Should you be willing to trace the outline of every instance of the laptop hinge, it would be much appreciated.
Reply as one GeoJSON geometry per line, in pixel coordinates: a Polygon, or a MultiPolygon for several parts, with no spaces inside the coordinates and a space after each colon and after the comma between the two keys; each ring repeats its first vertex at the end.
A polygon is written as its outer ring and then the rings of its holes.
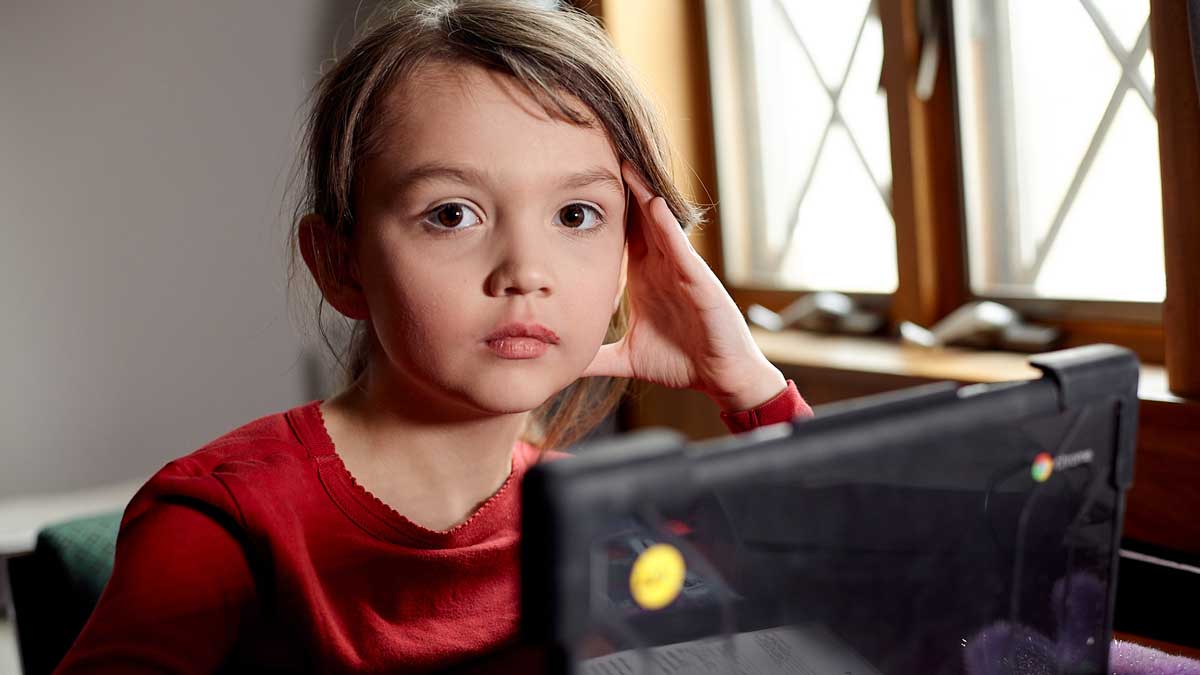
{"type": "Polygon", "coordinates": [[[1044,377],[1052,379],[1058,385],[1060,409],[1077,408],[1086,403],[1107,396],[1129,397],[1136,400],[1139,366],[1136,355],[1128,349],[1108,344],[1096,344],[1032,356],[1029,360],[1030,364],[1042,371],[1044,377]]]}

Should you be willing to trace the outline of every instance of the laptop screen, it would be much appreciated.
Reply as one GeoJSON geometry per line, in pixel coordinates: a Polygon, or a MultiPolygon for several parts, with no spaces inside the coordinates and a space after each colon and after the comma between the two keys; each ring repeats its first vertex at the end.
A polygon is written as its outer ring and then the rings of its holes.
{"type": "Polygon", "coordinates": [[[652,450],[604,449],[545,468],[527,487],[526,508],[549,509],[551,518],[532,517],[525,535],[542,538],[526,547],[553,561],[540,566],[526,556],[526,634],[559,647],[559,670],[586,673],[929,673],[1104,672],[1111,638],[1111,605],[1125,481],[1118,476],[1118,456],[1129,453],[1129,392],[1098,392],[1064,406],[1061,387],[1047,378],[1030,383],[959,389],[949,386],[822,411],[815,421],[685,448],[675,438],[652,450]]]}

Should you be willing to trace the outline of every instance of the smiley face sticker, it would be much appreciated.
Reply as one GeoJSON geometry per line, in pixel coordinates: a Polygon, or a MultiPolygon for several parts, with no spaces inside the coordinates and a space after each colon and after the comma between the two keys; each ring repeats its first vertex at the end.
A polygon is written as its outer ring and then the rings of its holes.
{"type": "Polygon", "coordinates": [[[686,571],[685,561],[680,551],[670,544],[660,543],[651,546],[642,552],[634,562],[630,575],[630,591],[635,602],[644,609],[651,610],[661,609],[671,604],[678,596],[682,590],[686,571]]]}

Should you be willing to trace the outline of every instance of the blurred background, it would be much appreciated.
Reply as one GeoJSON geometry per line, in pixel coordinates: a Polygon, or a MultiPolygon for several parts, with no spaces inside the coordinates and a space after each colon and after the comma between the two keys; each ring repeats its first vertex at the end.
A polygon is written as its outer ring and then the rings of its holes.
{"type": "MultiPolygon", "coordinates": [[[[661,109],[676,151],[676,179],[696,201],[715,206],[712,219],[692,240],[748,316],[762,350],[817,404],[943,379],[967,383],[1032,377],[1027,353],[1106,341],[1133,348],[1144,362],[1137,480],[1129,498],[1125,545],[1188,567],[1200,559],[1200,273],[1190,266],[1200,251],[1200,107],[1183,0],[579,0],[576,4],[598,17],[661,109]]],[[[154,470],[235,426],[331,393],[333,368],[315,340],[305,337],[285,294],[286,233],[292,215],[284,197],[308,90],[376,3],[347,0],[98,0],[0,0],[0,292],[5,319],[0,337],[0,558],[27,555],[46,526],[118,510],[154,470]]],[[[698,440],[726,432],[704,395],[639,386],[597,434],[667,424],[698,440]]],[[[1148,644],[1200,645],[1128,609],[1120,627],[1148,644]]],[[[20,672],[9,608],[0,617],[0,672],[20,672]]],[[[9,606],[6,582],[0,584],[0,608],[9,606]]]]}
{"type": "MultiPolygon", "coordinates": [[[[28,2],[4,0],[0,2],[0,197],[5,245],[0,246],[0,294],[4,317],[0,340],[0,430],[0,556],[28,549],[42,524],[123,506],[139,485],[162,465],[241,423],[321,396],[319,351],[304,341],[286,299],[284,187],[294,158],[304,101],[324,62],[352,33],[356,3],[330,0],[28,2]]],[[[0,639],[0,672],[18,672],[8,622],[0,639]]]]}

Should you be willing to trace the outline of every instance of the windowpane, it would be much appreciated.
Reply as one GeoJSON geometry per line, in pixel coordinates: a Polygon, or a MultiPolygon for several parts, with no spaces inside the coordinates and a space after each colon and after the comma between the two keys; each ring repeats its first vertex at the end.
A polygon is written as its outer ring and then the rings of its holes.
{"type": "Polygon", "coordinates": [[[981,295],[1161,302],[1165,292],[1157,134],[1153,111],[1152,63],[1148,51],[1147,0],[1048,0],[1036,3],[983,0],[956,0],[953,8],[971,290],[981,295]]]}
{"type": "MultiPolygon", "coordinates": [[[[1127,50],[1133,49],[1142,26],[1146,24],[1149,18],[1149,4],[1147,0],[1091,0],[1091,4],[1097,9],[1111,31],[1117,36],[1122,46],[1127,50]]],[[[1080,5],[1077,0],[1073,4],[1080,5]]]]}
{"type": "MultiPolygon", "coordinates": [[[[830,7],[830,3],[811,0],[783,0],[779,3],[768,0],[758,0],[760,7],[751,9],[763,17],[766,13],[761,10],[773,4],[787,15],[785,22],[790,23],[812,55],[822,79],[827,82],[838,82],[842,76],[854,45],[854,36],[869,5],[868,0],[842,0],[837,7],[830,7]]],[[[785,26],[783,30],[792,30],[785,26]]]]}
{"type": "Polygon", "coordinates": [[[895,290],[896,280],[894,229],[890,215],[855,154],[846,131],[838,126],[831,131],[814,176],[812,188],[800,208],[794,241],[784,259],[780,278],[784,286],[802,288],[832,288],[849,291],[895,290]],[[887,243],[887,245],[863,245],[864,242],[887,243]]]}
{"type": "Polygon", "coordinates": [[[1161,204],[1158,181],[1130,178],[1130,167],[1157,167],[1157,137],[1153,118],[1136,95],[1124,98],[1108,136],[1063,223],[1056,245],[1051,248],[1033,289],[1036,295],[1087,298],[1111,298],[1137,300],[1160,300],[1164,297],[1163,250],[1161,204]],[[1139,270],[1157,270],[1157,275],[1137,274],[1139,270]],[[1113,199],[1113,191],[1119,191],[1121,198],[1113,199]]]}
{"type": "MultiPolygon", "coordinates": [[[[880,89],[880,74],[883,58],[883,45],[881,27],[877,20],[869,20],[864,26],[858,52],[852,65],[839,104],[845,124],[852,132],[864,154],[871,171],[880,185],[889,186],[891,182],[890,142],[889,135],[886,98],[880,89]]],[[[890,223],[890,214],[886,222],[890,223]]]]}
{"type": "Polygon", "coordinates": [[[759,115],[757,121],[764,198],[762,204],[766,218],[761,248],[754,257],[764,261],[784,246],[796,208],[796,203],[808,169],[819,148],[821,136],[832,107],[814,70],[806,65],[800,43],[785,31],[788,19],[782,5],[771,0],[761,0],[753,4],[752,18],[754,79],[759,115]]]}
{"type": "Polygon", "coordinates": [[[727,279],[737,285],[889,293],[896,287],[895,234],[887,198],[891,179],[886,103],[879,87],[883,36],[869,0],[829,2],[822,0],[708,0],[712,50],[714,103],[717,120],[727,279]],[[741,209],[731,209],[733,185],[742,185],[741,209]]]}

